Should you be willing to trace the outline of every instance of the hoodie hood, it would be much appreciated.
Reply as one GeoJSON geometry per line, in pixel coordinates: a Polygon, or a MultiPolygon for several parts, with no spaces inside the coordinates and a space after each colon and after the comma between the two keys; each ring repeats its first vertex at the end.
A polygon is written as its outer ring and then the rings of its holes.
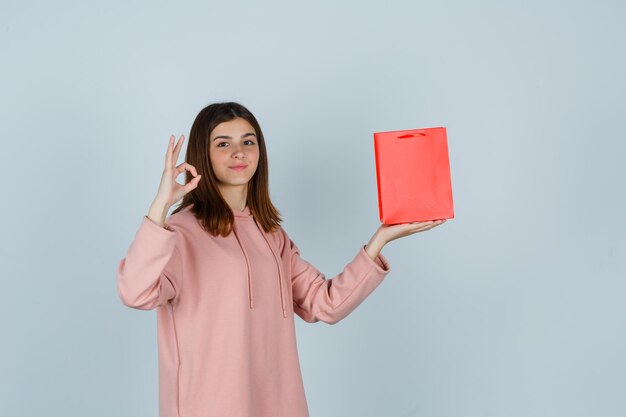
{"type": "Polygon", "coordinates": [[[234,234],[246,261],[248,284],[248,296],[250,309],[254,309],[254,299],[252,279],[249,257],[244,244],[238,232],[238,225],[242,222],[254,222],[270,249],[277,265],[280,296],[283,318],[287,317],[283,284],[283,275],[282,267],[279,255],[277,254],[269,240],[266,233],[263,229],[257,222],[252,212],[246,204],[246,208],[242,211],[232,207],[232,211],[234,216],[234,225],[233,230],[234,234]]]}

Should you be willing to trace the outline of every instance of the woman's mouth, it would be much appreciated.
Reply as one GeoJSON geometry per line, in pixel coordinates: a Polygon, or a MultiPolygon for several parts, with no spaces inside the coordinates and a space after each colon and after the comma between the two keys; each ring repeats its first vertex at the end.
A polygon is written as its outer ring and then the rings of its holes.
{"type": "Polygon", "coordinates": [[[235,170],[236,171],[240,171],[244,170],[247,166],[248,165],[238,165],[236,166],[232,166],[228,168],[235,170]]]}

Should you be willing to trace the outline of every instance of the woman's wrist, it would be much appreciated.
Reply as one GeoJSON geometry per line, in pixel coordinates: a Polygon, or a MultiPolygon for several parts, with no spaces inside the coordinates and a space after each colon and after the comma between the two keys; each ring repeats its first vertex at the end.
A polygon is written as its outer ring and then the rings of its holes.
{"type": "Polygon", "coordinates": [[[165,221],[169,207],[165,204],[155,200],[152,204],[147,215],[148,218],[154,222],[162,227],[165,227],[165,221]]]}
{"type": "Polygon", "coordinates": [[[371,259],[375,260],[386,243],[378,234],[375,234],[370,240],[366,246],[365,244],[365,250],[371,259]]]}

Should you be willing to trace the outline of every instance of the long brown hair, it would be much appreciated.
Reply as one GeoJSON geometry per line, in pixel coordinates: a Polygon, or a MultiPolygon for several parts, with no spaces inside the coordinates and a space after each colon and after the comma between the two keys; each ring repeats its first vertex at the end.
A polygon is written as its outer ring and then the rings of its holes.
{"type": "MultiPolygon", "coordinates": [[[[210,104],[199,112],[195,119],[190,131],[186,154],[186,162],[192,165],[202,177],[196,188],[183,196],[182,202],[172,213],[176,213],[193,204],[190,210],[198,220],[202,228],[213,236],[221,235],[225,237],[232,231],[234,220],[232,209],[223,198],[217,186],[218,181],[210,161],[209,152],[210,144],[209,140],[211,132],[221,123],[229,121],[239,117],[248,121],[255,131],[258,139],[259,151],[259,159],[257,168],[255,173],[248,183],[247,196],[247,204],[254,217],[265,232],[269,232],[280,227],[282,219],[279,211],[272,203],[269,195],[268,164],[264,137],[261,128],[254,115],[244,106],[235,102],[223,102],[210,104]]],[[[193,178],[192,173],[185,171],[185,184],[193,178]]]]}

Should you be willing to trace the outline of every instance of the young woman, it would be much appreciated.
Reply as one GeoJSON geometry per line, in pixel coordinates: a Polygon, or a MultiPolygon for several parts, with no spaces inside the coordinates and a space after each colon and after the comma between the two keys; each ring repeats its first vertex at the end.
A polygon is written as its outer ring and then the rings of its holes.
{"type": "Polygon", "coordinates": [[[347,316],[379,285],[390,270],[388,262],[380,252],[385,244],[395,239],[433,228],[444,221],[412,223],[379,227],[367,244],[359,247],[355,256],[338,275],[330,279],[301,257],[299,249],[280,225],[281,219],[269,196],[267,159],[264,136],[256,119],[244,106],[233,102],[210,104],[199,113],[192,126],[184,164],[176,165],[183,142],[182,135],[174,147],[174,136],[170,137],[159,189],[126,254],[118,265],[117,278],[119,296],[126,306],[143,310],[157,309],[160,417],[308,417],[308,411],[297,353],[294,313],[308,323],[322,321],[332,325],[347,316]],[[166,220],[167,210],[182,198],[182,202],[166,220]],[[185,171],[186,185],[179,184],[175,179],[185,171]]]}

